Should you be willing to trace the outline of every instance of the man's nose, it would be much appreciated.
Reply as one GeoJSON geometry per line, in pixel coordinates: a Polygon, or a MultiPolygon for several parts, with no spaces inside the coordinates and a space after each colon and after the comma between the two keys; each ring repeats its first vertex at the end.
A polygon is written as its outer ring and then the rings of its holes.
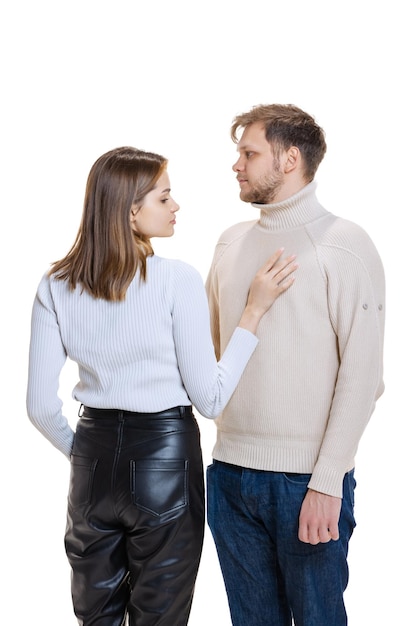
{"type": "Polygon", "coordinates": [[[243,163],[243,161],[240,156],[234,164],[233,164],[232,168],[234,172],[242,171],[244,166],[243,163]]]}

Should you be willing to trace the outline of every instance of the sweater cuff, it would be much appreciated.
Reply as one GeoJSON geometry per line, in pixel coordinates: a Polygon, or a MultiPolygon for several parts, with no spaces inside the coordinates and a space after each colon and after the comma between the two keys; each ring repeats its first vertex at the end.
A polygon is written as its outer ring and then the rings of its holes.
{"type": "Polygon", "coordinates": [[[341,470],[330,466],[325,459],[319,459],[312,473],[312,475],[307,488],[332,496],[342,498],[343,494],[343,482],[345,474],[350,468],[346,470],[341,470]]]}
{"type": "Polygon", "coordinates": [[[255,334],[248,330],[237,326],[234,331],[231,339],[234,338],[234,341],[245,341],[248,345],[253,347],[255,349],[259,341],[258,337],[255,334]]]}

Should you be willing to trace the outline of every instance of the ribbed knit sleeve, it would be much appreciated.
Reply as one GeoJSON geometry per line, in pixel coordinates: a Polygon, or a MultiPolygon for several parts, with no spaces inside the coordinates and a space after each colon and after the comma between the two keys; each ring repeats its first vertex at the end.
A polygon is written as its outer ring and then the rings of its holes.
{"type": "Polygon", "coordinates": [[[383,376],[383,343],[385,312],[385,294],[384,273],[380,258],[368,235],[357,226],[348,222],[337,221],[334,228],[330,228],[318,249],[318,257],[326,275],[330,316],[337,339],[340,364],[327,426],[309,486],[313,489],[341,497],[341,483],[350,463],[355,456],[360,439],[374,410],[376,401],[384,391],[383,376]]]}
{"type": "Polygon", "coordinates": [[[28,416],[32,422],[50,442],[69,458],[72,447],[74,433],[67,420],[62,413],[62,402],[58,396],[59,384],[59,377],[67,357],[66,352],[61,340],[60,331],[50,289],[50,282],[45,277],[39,286],[34,302],[32,314],[27,393],[27,404],[28,416]]]}
{"type": "Polygon", "coordinates": [[[217,363],[210,330],[208,302],[202,279],[197,272],[184,274],[181,270],[182,266],[177,266],[174,288],[176,293],[173,311],[173,331],[179,370],[192,403],[203,416],[214,418],[218,416],[229,400],[243,372],[248,361],[258,342],[256,336],[242,328],[236,328],[220,361],[217,363]]]}

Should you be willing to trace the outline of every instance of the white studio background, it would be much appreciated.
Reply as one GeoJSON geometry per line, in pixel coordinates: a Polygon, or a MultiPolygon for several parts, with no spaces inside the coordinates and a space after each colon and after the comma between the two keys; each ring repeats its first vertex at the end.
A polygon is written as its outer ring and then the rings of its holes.
{"type": "MultiPolygon", "coordinates": [[[[301,1],[290,3],[277,0],[192,2],[187,0],[136,1],[20,0],[2,4],[0,19],[1,72],[1,253],[3,276],[1,358],[2,412],[1,527],[3,584],[2,623],[70,626],[75,623],[71,608],[69,572],[63,545],[69,462],[30,425],[25,408],[27,357],[32,303],[39,280],[51,262],[63,256],[73,242],[80,219],[87,173],[98,156],[115,147],[128,144],[167,155],[173,195],[181,206],[173,239],[154,241],[157,253],[189,261],[206,277],[217,237],[229,224],[256,217],[251,206],[241,203],[231,167],[236,150],[228,135],[233,116],[259,103],[293,103],[313,114],[327,132],[328,152],[318,174],[318,198],[328,210],[359,223],[368,231],[381,253],[387,276],[386,390],[366,431],[357,456],[356,530],[350,545],[350,582],[346,597],[351,626],[389,626],[414,623],[417,554],[413,508],[415,481],[412,463],[416,445],[415,357],[417,352],[415,223],[417,210],[415,186],[417,164],[416,33],[413,4],[406,0],[301,1]]],[[[211,623],[230,626],[226,597],[211,536],[208,529],[189,626],[211,623]]],[[[75,422],[78,408],[70,396],[77,372],[70,364],[63,373],[61,394],[69,420],[75,422]]],[[[199,418],[205,460],[208,465],[215,436],[213,422],[199,418]]]]}

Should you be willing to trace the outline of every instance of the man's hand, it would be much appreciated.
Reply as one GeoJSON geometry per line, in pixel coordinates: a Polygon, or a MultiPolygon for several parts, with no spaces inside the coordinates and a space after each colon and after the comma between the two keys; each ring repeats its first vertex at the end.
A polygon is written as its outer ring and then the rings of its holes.
{"type": "Polygon", "coordinates": [[[341,498],[332,496],[309,489],[308,490],[302,505],[299,520],[299,532],[298,536],[300,541],[314,545],[340,539],[338,525],[342,503],[341,498]]]}

